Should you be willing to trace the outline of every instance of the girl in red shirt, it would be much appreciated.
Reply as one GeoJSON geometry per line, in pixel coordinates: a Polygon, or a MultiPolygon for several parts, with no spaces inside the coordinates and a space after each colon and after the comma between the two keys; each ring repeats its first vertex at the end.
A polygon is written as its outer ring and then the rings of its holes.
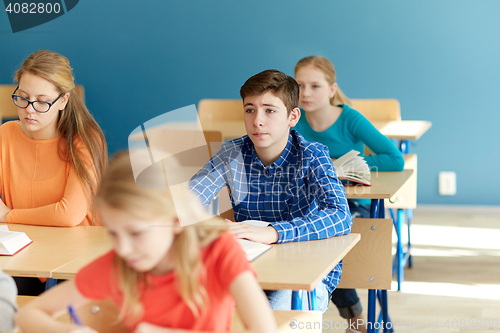
{"type": "MultiPolygon", "coordinates": [[[[141,173],[141,187],[136,184],[129,154],[122,153],[113,159],[101,183],[95,202],[104,226],[108,229],[114,249],[82,269],[73,281],[68,281],[58,285],[24,307],[17,315],[16,321],[24,332],[82,332],[77,325],[57,322],[51,316],[71,304],[78,306],[93,300],[111,299],[121,311],[120,318],[134,332],[152,332],[211,331],[222,332],[230,330],[234,309],[236,304],[247,332],[276,332],[276,324],[269,304],[256,279],[255,274],[243,251],[232,235],[228,232],[222,219],[210,218],[187,189],[176,185],[174,206],[173,194],[167,189],[150,189],[166,183],[163,179],[157,179],[150,173],[141,173]],[[179,217],[193,221],[203,221],[181,228],[179,217]]],[[[87,332],[96,332],[87,327],[87,332]]]]}

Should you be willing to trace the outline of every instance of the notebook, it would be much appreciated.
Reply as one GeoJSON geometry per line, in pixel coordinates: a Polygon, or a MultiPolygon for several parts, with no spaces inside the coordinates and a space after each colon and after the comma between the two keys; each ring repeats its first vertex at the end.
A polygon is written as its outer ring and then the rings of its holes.
{"type": "Polygon", "coordinates": [[[6,231],[0,230],[0,255],[11,256],[15,254],[33,242],[24,232],[6,231]]]}
{"type": "Polygon", "coordinates": [[[267,251],[273,247],[270,245],[260,243],[252,241],[245,239],[237,239],[238,242],[242,247],[246,254],[249,261],[253,261],[267,251]]]}

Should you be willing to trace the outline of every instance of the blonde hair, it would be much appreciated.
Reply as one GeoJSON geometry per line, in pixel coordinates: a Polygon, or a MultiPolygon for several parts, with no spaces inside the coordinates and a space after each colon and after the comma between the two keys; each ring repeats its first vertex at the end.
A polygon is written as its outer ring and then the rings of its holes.
{"type": "MultiPolygon", "coordinates": [[[[187,186],[181,190],[176,184],[176,204],[174,205],[171,192],[167,189],[149,189],[138,186],[135,181],[129,153],[121,151],[111,161],[107,171],[102,180],[95,202],[97,206],[104,203],[110,207],[126,212],[135,217],[142,220],[152,220],[162,218],[174,218],[179,216],[178,211],[182,210],[183,216],[187,216],[194,221],[203,221],[182,228],[181,232],[174,235],[172,247],[174,255],[174,267],[179,283],[178,288],[181,296],[196,317],[205,309],[207,293],[202,283],[206,278],[200,256],[200,249],[214,241],[227,228],[221,218],[210,218],[196,198],[190,192],[187,186]]],[[[115,264],[117,276],[124,298],[119,319],[125,318],[134,322],[140,318],[143,310],[140,301],[141,296],[144,291],[138,288],[140,283],[147,288],[148,282],[144,273],[138,272],[129,267],[124,260],[116,255],[115,264]]],[[[145,154],[147,160],[149,155],[145,154]]]]}
{"type": "MultiPolygon", "coordinates": [[[[332,86],[336,81],[336,72],[333,63],[329,60],[321,56],[311,56],[303,58],[299,61],[295,67],[295,75],[301,67],[309,66],[313,66],[320,70],[324,73],[326,81],[332,86]]],[[[330,105],[336,106],[341,104],[345,104],[349,106],[352,106],[351,102],[340,89],[339,86],[334,96],[330,100],[330,105]]]]}
{"type": "MultiPolygon", "coordinates": [[[[58,53],[40,49],[29,56],[15,74],[15,80],[19,83],[24,73],[30,73],[51,82],[61,93],[69,93],[69,98],[64,110],[60,112],[57,124],[57,129],[61,138],[59,142],[59,156],[64,160],[69,160],[74,168],[85,192],[89,205],[97,191],[100,180],[107,164],[107,147],[104,135],[101,129],[87,109],[83,102],[74,90],[75,85],[71,67],[68,59],[58,53]],[[90,163],[83,158],[81,150],[77,145],[77,140],[81,140],[87,149],[91,159],[90,163]],[[65,146],[61,147],[63,137],[66,141],[65,146]]],[[[91,224],[96,224],[94,213],[91,224]]]]}

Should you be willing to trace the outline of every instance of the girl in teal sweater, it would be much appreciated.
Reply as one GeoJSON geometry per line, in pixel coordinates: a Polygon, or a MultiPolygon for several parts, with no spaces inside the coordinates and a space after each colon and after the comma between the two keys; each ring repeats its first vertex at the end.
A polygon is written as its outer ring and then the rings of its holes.
{"type": "MultiPolygon", "coordinates": [[[[330,157],[336,159],[354,149],[363,154],[365,145],[376,154],[364,157],[371,171],[401,171],[404,167],[404,159],[402,155],[389,139],[383,135],[362,115],[350,107],[350,101],[341,91],[336,82],[336,73],[333,65],[328,59],[318,56],[310,56],[299,61],[295,68],[295,77],[300,87],[299,104],[302,110],[302,116],[294,129],[303,135],[306,140],[319,142],[325,144],[329,149],[330,157]]],[[[336,289],[331,296],[333,302],[337,306],[342,317],[349,320],[349,327],[348,332],[366,332],[366,327],[363,320],[361,304],[355,289],[336,289]]],[[[370,218],[370,200],[348,200],[352,217],[370,218]]]]}

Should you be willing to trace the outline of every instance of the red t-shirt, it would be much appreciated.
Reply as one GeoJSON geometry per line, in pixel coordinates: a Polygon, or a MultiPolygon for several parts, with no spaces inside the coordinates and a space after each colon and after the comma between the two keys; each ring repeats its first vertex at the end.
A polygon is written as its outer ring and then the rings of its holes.
{"type": "MultiPolygon", "coordinates": [[[[182,299],[176,287],[178,278],[174,271],[161,275],[148,274],[150,285],[146,290],[141,298],[143,309],[143,315],[138,322],[131,324],[126,322],[133,331],[140,322],[146,322],[163,327],[202,331],[229,331],[235,307],[235,303],[229,289],[231,283],[241,273],[248,271],[255,273],[244,252],[229,232],[223,232],[220,237],[201,250],[201,256],[206,272],[207,280],[203,283],[209,296],[205,304],[206,310],[196,319],[187,305],[182,299]]],[[[115,273],[111,274],[113,267],[113,261],[116,255],[115,251],[111,251],[77,272],[75,282],[79,291],[84,297],[95,300],[112,299],[119,308],[121,308],[123,297],[115,273]]]]}

